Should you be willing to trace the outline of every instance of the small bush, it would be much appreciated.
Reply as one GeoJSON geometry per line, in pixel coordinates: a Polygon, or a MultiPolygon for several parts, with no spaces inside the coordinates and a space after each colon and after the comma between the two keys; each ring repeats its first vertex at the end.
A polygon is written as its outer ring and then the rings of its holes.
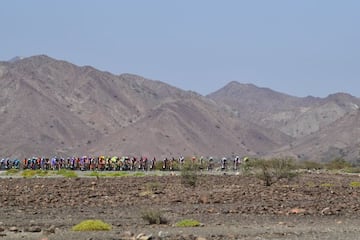
{"type": "Polygon", "coordinates": [[[25,170],[20,174],[25,178],[31,178],[37,175],[37,171],[35,170],[25,169],[27,170],[25,170]]]}
{"type": "Polygon", "coordinates": [[[360,186],[360,182],[358,182],[354,181],[356,182],[352,182],[348,185],[350,185],[350,187],[355,188],[359,188],[360,186]]]}
{"type": "Polygon", "coordinates": [[[264,160],[262,160],[262,164],[260,166],[261,171],[257,175],[258,178],[264,181],[264,185],[267,186],[273,185],[272,184],[274,180],[270,169],[270,164],[264,160]]]}
{"type": "Polygon", "coordinates": [[[311,187],[315,187],[316,185],[314,182],[310,181],[311,182],[307,182],[306,185],[306,186],[311,187]]]}
{"type": "Polygon", "coordinates": [[[191,219],[186,219],[182,220],[176,223],[175,226],[178,227],[197,227],[201,225],[201,223],[199,221],[191,219]]]}
{"type": "Polygon", "coordinates": [[[100,174],[100,176],[109,177],[124,177],[129,176],[129,173],[127,172],[122,172],[116,171],[118,172],[110,172],[102,174],[100,174]]]}
{"type": "Polygon", "coordinates": [[[155,167],[154,171],[155,170],[163,170],[163,162],[161,161],[156,161],[155,164],[154,168],[155,167]]]}
{"type": "Polygon", "coordinates": [[[19,173],[19,169],[10,168],[12,169],[8,169],[6,172],[6,175],[14,175],[18,173],[19,173]]]}
{"type": "Polygon", "coordinates": [[[100,177],[100,176],[99,172],[95,171],[93,171],[84,175],[87,175],[85,176],[96,177],[100,177]]]}
{"type": "Polygon", "coordinates": [[[129,176],[129,173],[127,172],[118,172],[120,171],[112,172],[103,172],[93,171],[93,172],[86,174],[86,176],[99,177],[122,177],[129,176]]]}
{"type": "Polygon", "coordinates": [[[34,170],[36,171],[36,175],[42,177],[48,176],[49,175],[49,171],[45,170],[34,170]]]}
{"type": "Polygon", "coordinates": [[[339,170],[349,168],[351,167],[351,164],[343,159],[341,158],[337,158],[331,161],[326,164],[325,165],[326,169],[331,170],[339,170]]]}
{"type": "Polygon", "coordinates": [[[132,175],[132,176],[139,177],[143,177],[147,175],[143,172],[137,172],[132,175]]]}
{"type": "Polygon", "coordinates": [[[72,230],[75,231],[107,231],[112,229],[111,225],[104,222],[100,220],[86,220],[72,227],[72,230]]]}
{"type": "Polygon", "coordinates": [[[295,169],[295,165],[291,159],[277,159],[265,160],[259,159],[252,163],[253,168],[258,169],[257,176],[260,179],[264,181],[264,186],[269,186],[281,179],[285,179],[290,180],[296,176],[296,174],[293,170],[295,169]]]}
{"type": "Polygon", "coordinates": [[[351,168],[346,168],[344,171],[347,173],[360,173],[360,167],[349,167],[351,168]]]}
{"type": "Polygon", "coordinates": [[[184,186],[189,187],[195,187],[197,182],[198,177],[197,168],[198,170],[197,166],[193,166],[193,165],[189,163],[185,163],[182,169],[181,170],[181,182],[184,186]]]}
{"type": "Polygon", "coordinates": [[[73,178],[77,177],[77,176],[76,172],[69,170],[61,169],[61,170],[54,172],[57,174],[55,175],[60,175],[67,178],[73,178]]]}
{"type": "Polygon", "coordinates": [[[325,168],[323,167],[325,166],[321,163],[313,161],[303,161],[298,165],[300,165],[299,167],[303,169],[311,170],[316,169],[316,170],[321,169],[325,168]]]}
{"type": "Polygon", "coordinates": [[[141,217],[144,220],[150,224],[167,224],[168,222],[166,218],[164,217],[160,211],[153,210],[150,210],[142,212],[141,217]]]}

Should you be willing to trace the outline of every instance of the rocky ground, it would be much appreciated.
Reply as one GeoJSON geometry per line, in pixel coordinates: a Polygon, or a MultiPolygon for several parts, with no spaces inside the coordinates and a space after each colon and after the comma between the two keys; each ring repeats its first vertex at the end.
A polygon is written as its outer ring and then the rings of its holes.
{"type": "Polygon", "coordinates": [[[0,191],[0,239],[154,239],[307,239],[360,239],[360,209],[359,188],[360,177],[356,175],[326,174],[307,174],[303,173],[290,181],[280,181],[270,186],[264,186],[263,182],[256,177],[239,175],[202,175],[198,177],[195,187],[183,186],[181,176],[172,175],[162,176],[151,175],[138,177],[89,177],[67,178],[58,177],[36,178],[2,177],[0,191]],[[70,228],[85,219],[100,219],[112,225],[112,230],[97,232],[74,232],[70,228]],[[167,219],[168,223],[151,225],[141,218],[146,210],[158,211],[167,219]],[[195,219],[202,223],[200,227],[184,228],[175,226],[175,223],[184,219],[195,219]]]}

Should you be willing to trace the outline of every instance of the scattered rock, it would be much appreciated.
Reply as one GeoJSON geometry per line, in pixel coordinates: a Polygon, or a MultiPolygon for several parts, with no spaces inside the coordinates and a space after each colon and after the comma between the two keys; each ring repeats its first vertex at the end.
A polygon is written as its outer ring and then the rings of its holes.
{"type": "Polygon", "coordinates": [[[169,233],[167,232],[159,231],[158,236],[160,239],[166,238],[169,237],[169,233]]]}
{"type": "Polygon", "coordinates": [[[136,240],[151,240],[152,239],[152,235],[147,235],[143,233],[141,233],[137,235],[136,240]]]}
{"type": "Polygon", "coordinates": [[[199,196],[198,203],[205,204],[209,203],[209,199],[207,195],[202,194],[202,195],[199,196]]]}
{"type": "Polygon", "coordinates": [[[330,208],[331,207],[327,207],[323,209],[322,208],[321,213],[323,215],[332,215],[333,213],[330,208]]]}
{"type": "Polygon", "coordinates": [[[133,235],[135,234],[129,231],[126,231],[121,234],[120,235],[120,239],[123,240],[136,240],[135,236],[133,235]]]}
{"type": "Polygon", "coordinates": [[[55,225],[51,225],[47,230],[48,231],[51,233],[55,233],[56,229],[55,225]]]}
{"type": "Polygon", "coordinates": [[[25,228],[24,231],[27,232],[41,232],[41,228],[38,226],[30,226],[29,228],[25,228]]]}
{"type": "Polygon", "coordinates": [[[44,234],[48,235],[51,234],[55,234],[56,230],[56,227],[53,225],[51,225],[51,226],[43,231],[44,233],[44,234]]]}
{"type": "Polygon", "coordinates": [[[200,236],[195,239],[197,240],[208,240],[205,238],[200,236]]]}
{"type": "Polygon", "coordinates": [[[6,231],[5,230],[5,228],[1,226],[0,227],[0,232],[6,231]]]}
{"type": "Polygon", "coordinates": [[[13,226],[9,228],[9,231],[14,232],[19,232],[19,229],[15,226],[13,226]]]}
{"type": "Polygon", "coordinates": [[[289,209],[288,214],[302,214],[306,212],[306,210],[301,208],[294,208],[290,210],[289,209]]]}

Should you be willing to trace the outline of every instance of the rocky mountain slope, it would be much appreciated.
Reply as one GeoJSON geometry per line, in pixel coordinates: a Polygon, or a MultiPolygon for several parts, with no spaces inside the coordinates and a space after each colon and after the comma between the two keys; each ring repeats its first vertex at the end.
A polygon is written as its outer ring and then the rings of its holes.
{"type": "Polygon", "coordinates": [[[201,155],[250,154],[263,153],[280,146],[290,138],[273,128],[269,131],[250,122],[234,118],[211,100],[192,92],[187,92],[158,81],[148,80],[135,75],[125,74],[118,76],[97,70],[89,66],[79,67],[64,61],[60,61],[41,55],[10,62],[0,62],[0,122],[1,120],[0,132],[3,137],[0,142],[2,156],[20,157],[61,155],[66,156],[87,154],[136,155],[144,154],[160,156],[181,155],[201,155]]]}
{"type": "Polygon", "coordinates": [[[250,84],[242,84],[233,82],[214,93],[210,94],[208,97],[219,103],[223,104],[223,108],[227,109],[241,119],[250,119],[260,125],[276,129],[289,136],[293,137],[293,141],[289,141],[286,145],[278,149],[268,152],[267,155],[272,156],[291,156],[302,159],[322,160],[326,161],[338,157],[342,157],[352,161],[360,160],[360,156],[357,150],[360,142],[360,133],[357,120],[359,113],[360,99],[345,93],[338,93],[330,95],[325,98],[316,98],[312,97],[300,98],[290,96],[276,92],[270,89],[260,88],[250,84]]]}
{"type": "Polygon", "coordinates": [[[0,63],[0,148],[0,157],[13,157],[48,156],[59,155],[63,156],[82,155],[143,155],[161,157],[201,155],[208,156],[223,156],[242,155],[261,156],[288,155],[301,158],[326,159],[339,156],[355,160],[358,156],[356,149],[359,145],[357,119],[360,103],[359,99],[347,94],[335,94],[323,99],[314,97],[298,98],[249,84],[231,83],[209,96],[202,96],[194,92],[179,89],[159,81],[155,81],[131,74],[116,75],[100,71],[89,66],[80,67],[67,62],[41,55],[0,63]]]}

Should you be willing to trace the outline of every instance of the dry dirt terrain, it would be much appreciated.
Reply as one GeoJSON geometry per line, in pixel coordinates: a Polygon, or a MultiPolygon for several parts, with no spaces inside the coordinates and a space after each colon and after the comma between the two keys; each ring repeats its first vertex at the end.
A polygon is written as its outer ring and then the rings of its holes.
{"type": "Polygon", "coordinates": [[[357,184],[360,180],[358,175],[320,174],[302,174],[290,181],[281,181],[269,186],[264,186],[263,182],[255,177],[240,175],[200,175],[195,187],[186,187],[181,183],[182,177],[177,175],[157,176],[155,175],[105,178],[87,177],[69,178],[55,177],[39,178],[2,177],[0,192],[0,239],[155,239],[328,239],[360,239],[360,198],[359,200],[360,188],[357,184]],[[70,228],[85,219],[100,219],[112,225],[112,230],[93,232],[74,232],[70,228]],[[141,218],[145,210],[159,211],[168,220],[167,224],[149,224],[141,218]],[[186,228],[176,227],[175,223],[184,219],[195,219],[202,223],[201,227],[186,228]]]}

